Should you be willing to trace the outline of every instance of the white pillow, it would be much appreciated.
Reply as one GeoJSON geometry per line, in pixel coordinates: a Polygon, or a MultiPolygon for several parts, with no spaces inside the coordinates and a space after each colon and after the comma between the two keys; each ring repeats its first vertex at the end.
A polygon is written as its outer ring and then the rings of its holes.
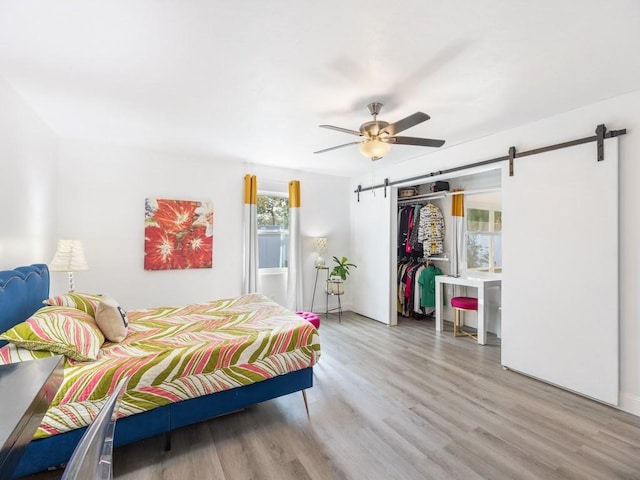
{"type": "Polygon", "coordinates": [[[128,329],[128,320],[126,312],[120,306],[116,300],[106,295],[103,295],[96,309],[95,319],[98,326],[106,338],[110,341],[119,343],[123,341],[126,337],[128,329]]]}

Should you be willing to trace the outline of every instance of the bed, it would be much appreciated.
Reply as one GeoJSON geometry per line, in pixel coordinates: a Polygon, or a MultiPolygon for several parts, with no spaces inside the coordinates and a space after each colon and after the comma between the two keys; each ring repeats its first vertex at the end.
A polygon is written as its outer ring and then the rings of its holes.
{"type": "MultiPolygon", "coordinates": [[[[129,323],[126,338],[120,343],[106,341],[100,345],[95,360],[65,358],[65,371],[63,383],[15,472],[15,476],[23,476],[63,464],[67,461],[88,425],[120,378],[129,377],[115,431],[115,447],[160,434],[168,434],[174,429],[208,419],[287,394],[305,390],[313,385],[312,367],[320,357],[319,334],[313,325],[258,293],[235,298],[179,307],[155,308],[128,312],[129,323]]],[[[46,265],[37,264],[0,272],[0,332],[12,332],[24,326],[25,319],[46,315],[59,315],[65,307],[43,306],[43,301],[49,298],[49,272],[46,265]]],[[[17,342],[0,342],[0,363],[25,361],[57,353],[24,348],[17,342]]]]}

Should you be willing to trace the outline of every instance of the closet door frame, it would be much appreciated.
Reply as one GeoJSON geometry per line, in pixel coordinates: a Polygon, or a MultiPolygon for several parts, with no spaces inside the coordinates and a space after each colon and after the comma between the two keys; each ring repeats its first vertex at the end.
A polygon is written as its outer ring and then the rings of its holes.
{"type": "MultiPolygon", "coordinates": [[[[398,290],[397,286],[398,250],[398,190],[410,186],[416,186],[415,182],[390,187],[391,195],[391,248],[390,252],[391,262],[391,271],[394,276],[391,286],[390,309],[389,316],[393,321],[393,325],[397,324],[397,300],[398,290]]],[[[502,166],[497,164],[475,167],[453,173],[449,175],[435,176],[420,185],[427,185],[441,180],[451,182],[461,178],[471,178],[475,176],[483,177],[479,185],[474,185],[469,189],[477,193],[482,193],[482,191],[495,191],[500,190],[501,186],[496,186],[494,182],[499,180],[502,170],[502,166]],[[489,180],[487,185],[486,174],[490,173],[489,180]]],[[[444,251],[449,257],[449,261],[442,264],[437,264],[445,274],[449,274],[451,270],[452,243],[451,238],[453,230],[451,222],[453,217],[450,213],[451,205],[451,195],[449,198],[439,199],[443,204],[437,204],[441,209],[445,219],[446,230],[444,251]]],[[[450,319],[453,311],[450,307],[445,305],[443,311],[450,319]]],[[[470,311],[469,315],[470,325],[476,325],[474,313],[470,311]]],[[[498,320],[494,319],[490,322],[492,327],[499,331],[498,320]]],[[[491,277],[500,278],[500,274],[488,273],[491,277]]],[[[438,197],[439,193],[433,193],[433,197],[438,197]]],[[[492,294],[492,300],[496,296],[492,294]]],[[[425,201],[430,199],[425,197],[425,201]]],[[[499,293],[497,293],[499,302],[499,293]]]]}

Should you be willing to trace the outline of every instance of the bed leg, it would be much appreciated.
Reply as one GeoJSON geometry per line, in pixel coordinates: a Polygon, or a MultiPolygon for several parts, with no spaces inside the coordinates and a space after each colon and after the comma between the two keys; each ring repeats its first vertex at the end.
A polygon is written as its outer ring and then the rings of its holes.
{"type": "Polygon", "coordinates": [[[164,448],[165,452],[170,451],[171,449],[171,432],[169,431],[167,432],[165,432],[165,444],[164,448]]]}
{"type": "Polygon", "coordinates": [[[306,393],[306,390],[301,390],[305,406],[306,412],[308,417],[310,417],[308,405],[306,393]]]}

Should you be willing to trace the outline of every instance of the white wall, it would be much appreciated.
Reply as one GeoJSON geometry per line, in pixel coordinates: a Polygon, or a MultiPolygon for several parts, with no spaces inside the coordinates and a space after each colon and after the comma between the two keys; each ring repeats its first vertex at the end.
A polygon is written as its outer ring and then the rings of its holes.
{"type": "MultiPolygon", "coordinates": [[[[640,316],[640,305],[636,300],[640,287],[640,217],[636,211],[640,201],[640,161],[640,90],[632,93],[614,98],[463,144],[447,148],[385,168],[381,164],[377,177],[382,179],[387,177],[392,181],[505,155],[512,144],[520,151],[594,135],[597,124],[604,123],[609,130],[627,128],[628,134],[620,138],[620,348],[620,408],[640,415],[640,316]]],[[[381,279],[371,295],[383,295],[388,289],[385,279],[381,279]]],[[[351,191],[360,183],[365,187],[369,185],[367,177],[352,179],[351,191]]],[[[358,205],[352,202],[352,215],[358,215],[358,205]]],[[[515,174],[518,175],[518,159],[515,163],[515,174]]],[[[598,195],[598,192],[584,192],[585,195],[598,195]]],[[[579,172],[576,172],[576,182],[580,181],[579,172]]],[[[595,161],[596,147],[594,142],[593,147],[595,161]]],[[[594,268],[597,273],[597,261],[594,261],[594,268]]]]}
{"type": "MultiPolygon", "coordinates": [[[[90,270],[76,274],[76,290],[81,291],[109,293],[129,309],[163,305],[178,305],[240,295],[242,282],[242,226],[244,173],[252,173],[258,175],[258,184],[264,181],[281,182],[297,179],[301,180],[301,232],[303,236],[303,259],[305,263],[305,305],[310,305],[314,257],[311,251],[310,237],[322,235],[329,236],[331,247],[339,251],[348,243],[348,209],[343,208],[348,198],[346,179],[243,164],[222,159],[198,158],[75,140],[62,140],[60,144],[60,179],[58,195],[59,237],[83,239],[90,270]],[[212,269],[149,271],[143,270],[144,226],[144,200],[148,197],[194,200],[212,200],[214,207],[214,260],[212,269]]],[[[270,284],[264,292],[276,300],[281,300],[270,284]]]]}
{"type": "Polygon", "coordinates": [[[4,80],[0,79],[0,203],[2,207],[0,214],[0,268],[5,269],[32,263],[48,263],[55,249],[55,237],[54,232],[56,217],[55,203],[57,146],[56,138],[52,131],[45,125],[22,99],[4,80]]]}

